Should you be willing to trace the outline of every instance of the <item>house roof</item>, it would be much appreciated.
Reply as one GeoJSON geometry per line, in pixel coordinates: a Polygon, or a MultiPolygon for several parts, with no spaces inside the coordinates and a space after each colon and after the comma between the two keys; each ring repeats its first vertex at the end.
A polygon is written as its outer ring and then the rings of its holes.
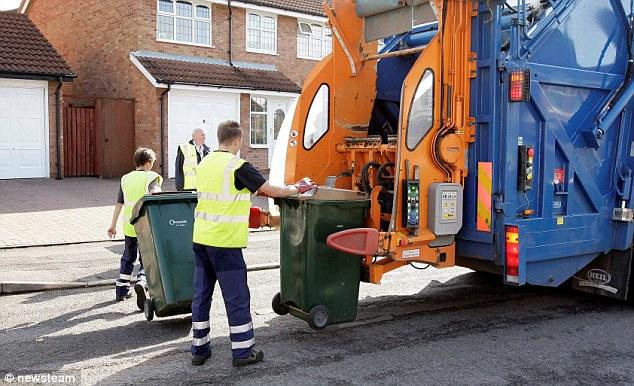
{"type": "Polygon", "coordinates": [[[323,10],[323,0],[242,0],[242,2],[256,5],[269,7],[291,11],[319,16],[325,16],[323,10]]]}
{"type": "Polygon", "coordinates": [[[301,88],[272,66],[262,66],[244,63],[236,63],[232,66],[217,60],[204,58],[180,56],[160,53],[146,52],[134,52],[132,54],[157,83],[168,84],[176,84],[231,88],[299,93],[301,88]]]}
{"type": "Polygon", "coordinates": [[[61,77],[65,80],[70,80],[76,76],[62,57],[26,15],[12,12],[0,12],[0,74],[4,77],[30,77],[51,79],[61,77]]]}

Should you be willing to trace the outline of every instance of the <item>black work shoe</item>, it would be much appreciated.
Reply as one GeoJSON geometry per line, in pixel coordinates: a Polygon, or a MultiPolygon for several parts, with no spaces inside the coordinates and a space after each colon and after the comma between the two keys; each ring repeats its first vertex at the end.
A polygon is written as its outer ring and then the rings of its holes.
{"type": "Polygon", "coordinates": [[[129,292],[128,294],[121,296],[116,296],[115,300],[119,302],[128,299],[132,296],[129,292]]]}
{"type": "Polygon", "coordinates": [[[192,358],[192,365],[197,366],[203,365],[208,358],[211,357],[211,354],[209,354],[205,356],[199,355],[193,355],[192,358]]]}
{"type": "Polygon", "coordinates": [[[140,310],[144,310],[144,304],[146,300],[146,295],[145,288],[141,283],[137,282],[134,286],[134,290],[135,290],[137,296],[136,301],[137,306],[140,310]]]}
{"type": "Polygon", "coordinates": [[[257,363],[264,359],[264,352],[261,350],[254,347],[251,351],[249,357],[245,358],[233,358],[232,363],[234,367],[238,367],[245,366],[257,363]]]}

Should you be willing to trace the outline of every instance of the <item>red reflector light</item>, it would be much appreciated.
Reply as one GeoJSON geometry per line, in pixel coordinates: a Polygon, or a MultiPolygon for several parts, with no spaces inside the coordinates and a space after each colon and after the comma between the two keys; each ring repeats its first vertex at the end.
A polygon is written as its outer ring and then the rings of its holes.
{"type": "Polygon", "coordinates": [[[507,260],[511,259],[510,258],[509,255],[514,255],[515,257],[519,256],[519,246],[516,244],[507,244],[506,246],[507,260]]]}
{"type": "Polygon", "coordinates": [[[510,73],[509,97],[511,102],[524,102],[530,99],[530,70],[515,70],[510,73]]]}
{"type": "Polygon", "coordinates": [[[505,234],[506,238],[505,249],[505,265],[506,273],[505,277],[507,283],[519,284],[519,230],[517,226],[506,226],[506,230],[505,234]]]}

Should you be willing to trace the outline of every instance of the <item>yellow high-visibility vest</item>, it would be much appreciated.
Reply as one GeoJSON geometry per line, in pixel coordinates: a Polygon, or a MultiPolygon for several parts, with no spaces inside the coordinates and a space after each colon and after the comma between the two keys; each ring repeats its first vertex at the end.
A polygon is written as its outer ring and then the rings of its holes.
{"type": "Polygon", "coordinates": [[[198,163],[198,159],[197,156],[198,152],[196,147],[190,143],[186,143],[179,146],[180,149],[184,157],[183,168],[183,172],[184,180],[183,189],[189,190],[190,189],[196,189],[196,176],[195,169],[198,163]]]}
{"type": "Polygon", "coordinates": [[[162,177],[158,174],[152,171],[135,170],[123,176],[121,180],[121,186],[124,197],[123,217],[124,229],[124,236],[136,237],[136,233],[134,227],[130,222],[134,205],[145,195],[149,193],[149,185],[156,179],[159,187],[162,185],[162,177]]]}
{"type": "Polygon", "coordinates": [[[251,202],[249,190],[245,188],[241,190],[235,189],[235,171],[246,162],[235,155],[225,152],[213,152],[202,160],[196,169],[198,185],[198,202],[195,212],[195,217],[193,241],[203,245],[226,248],[246,248],[248,236],[248,225],[251,202]]]}

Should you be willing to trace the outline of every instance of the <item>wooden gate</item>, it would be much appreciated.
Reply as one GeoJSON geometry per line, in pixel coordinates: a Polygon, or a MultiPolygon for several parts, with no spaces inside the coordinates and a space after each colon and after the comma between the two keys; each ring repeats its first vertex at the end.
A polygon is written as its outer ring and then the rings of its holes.
{"type": "Polygon", "coordinates": [[[65,177],[88,176],[96,176],[104,178],[118,177],[133,169],[133,155],[135,143],[135,105],[133,100],[105,98],[98,98],[89,96],[65,95],[64,120],[64,147],[63,168],[65,177]]]}
{"type": "Polygon", "coordinates": [[[97,175],[96,162],[97,144],[95,114],[95,107],[80,107],[64,106],[64,176],[68,177],[85,176],[93,176],[97,175]]]}
{"type": "Polygon", "coordinates": [[[97,153],[97,168],[100,177],[106,178],[119,177],[133,169],[133,153],[135,149],[135,105],[133,100],[102,98],[97,98],[96,103],[97,131],[97,142],[99,145],[99,150],[97,153]]]}

